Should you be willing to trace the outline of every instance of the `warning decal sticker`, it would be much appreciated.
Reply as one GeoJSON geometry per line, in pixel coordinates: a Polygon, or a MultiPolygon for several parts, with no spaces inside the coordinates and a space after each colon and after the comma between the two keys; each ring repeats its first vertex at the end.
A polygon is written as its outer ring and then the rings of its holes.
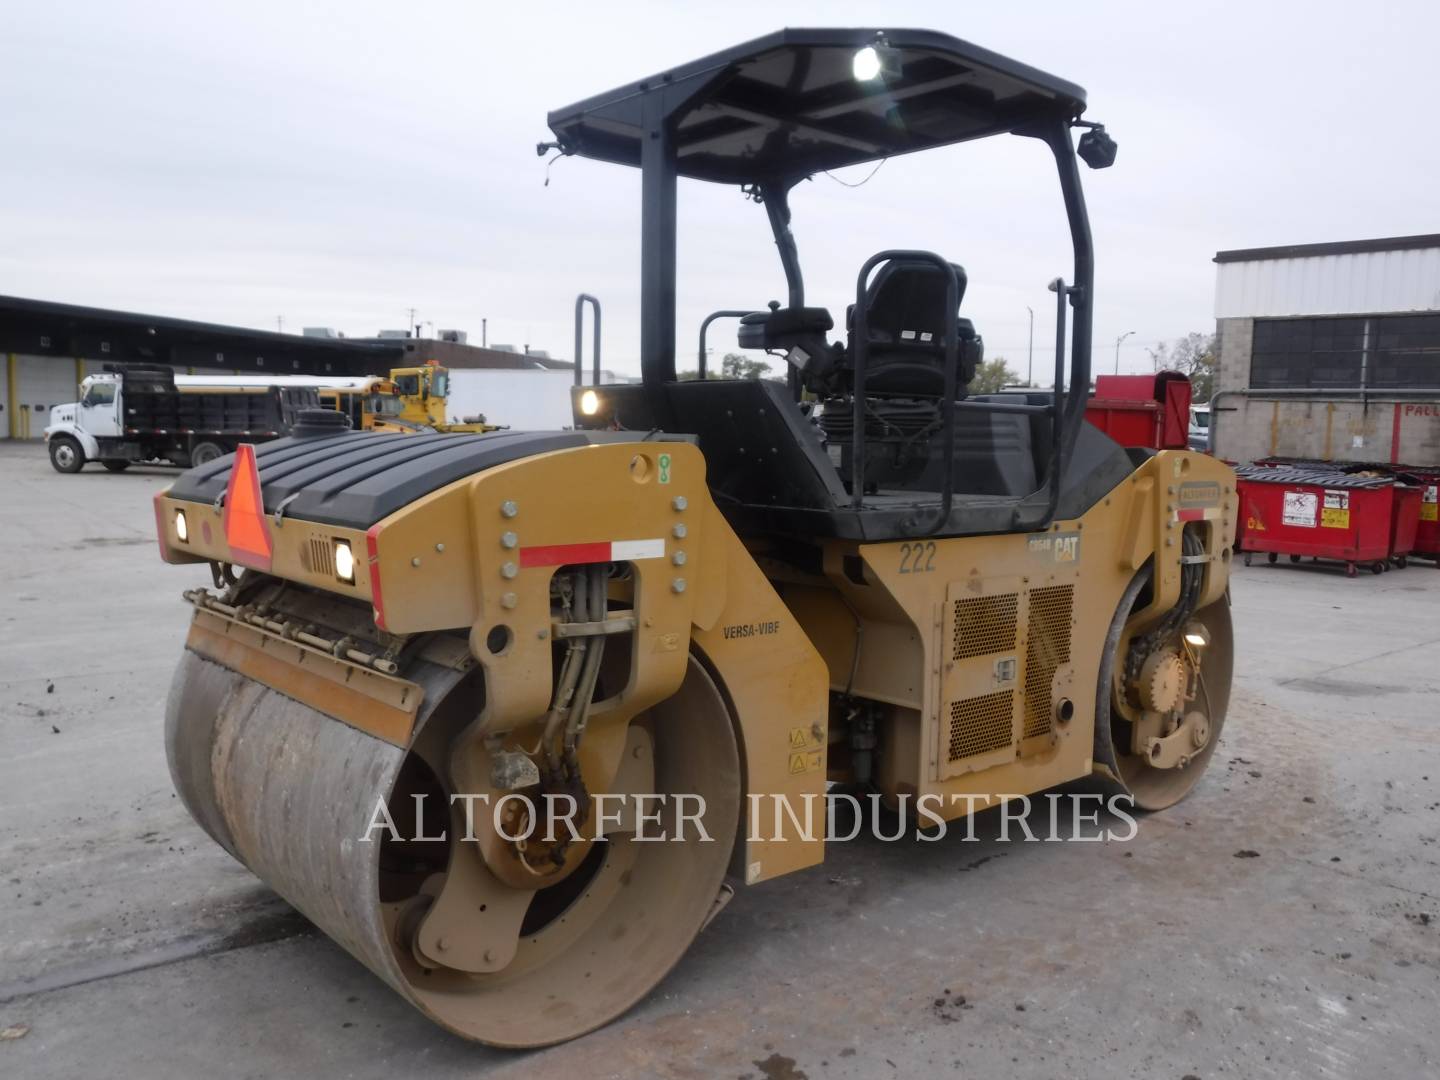
{"type": "Polygon", "coordinates": [[[1316,527],[1318,514],[1319,498],[1315,493],[1301,491],[1286,491],[1284,495],[1282,522],[1286,526],[1316,527]]]}
{"type": "Polygon", "coordinates": [[[819,750],[806,753],[793,753],[789,755],[788,771],[792,776],[812,771],[820,771],[822,764],[822,756],[819,750]]]}
{"type": "Polygon", "coordinates": [[[1423,498],[1419,516],[1422,521],[1437,521],[1437,512],[1440,508],[1437,498],[1440,494],[1440,485],[1431,484],[1424,487],[1423,498]]]}
{"type": "Polygon", "coordinates": [[[1320,525],[1326,528],[1350,528],[1349,495],[1348,491],[1327,489],[1324,494],[1324,503],[1321,514],[1320,525]]]}

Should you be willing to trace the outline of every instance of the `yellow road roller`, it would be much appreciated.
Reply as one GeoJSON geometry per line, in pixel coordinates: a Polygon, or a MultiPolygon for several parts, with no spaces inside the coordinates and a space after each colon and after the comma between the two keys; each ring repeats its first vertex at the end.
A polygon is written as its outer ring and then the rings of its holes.
{"type": "Polygon", "coordinates": [[[1123,447],[1085,420],[1094,298],[1092,244],[1078,165],[1109,166],[1117,149],[1076,85],[939,32],[871,28],[780,31],[550,113],[551,151],[640,169],[642,197],[642,383],[574,388],[575,426],[565,431],[398,435],[339,432],[320,421],[186,472],[154,501],[163,558],[210,565],[210,580],[184,594],[194,616],[167,706],[166,739],[173,779],[191,814],[222,846],[438,1025],[489,1045],[532,1048],[572,1038],[609,1022],[653,989],[733,892],[822,862],[827,840],[806,814],[839,784],[944,823],[1087,777],[1153,811],[1182,799],[1209,764],[1225,717],[1233,661],[1227,583],[1237,508],[1233,473],[1207,455],[1123,447]],[[789,193],[817,173],[994,135],[1039,140],[1053,158],[1073,249],[1072,280],[1054,279],[1056,353],[1053,389],[969,393],[984,345],[964,306],[967,273],[951,256],[910,249],[883,250],[859,266],[853,304],[840,320],[807,302],[789,193]],[[764,210],[788,288],[785,304],[758,302],[739,322],[739,345],[785,359],[784,380],[676,379],[676,196],[679,177],[735,186],[764,210]]]}

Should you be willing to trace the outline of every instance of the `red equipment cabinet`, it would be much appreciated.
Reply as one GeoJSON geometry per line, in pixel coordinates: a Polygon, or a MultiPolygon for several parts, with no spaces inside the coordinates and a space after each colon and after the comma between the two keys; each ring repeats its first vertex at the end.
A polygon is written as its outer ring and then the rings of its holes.
{"type": "Polygon", "coordinates": [[[1348,576],[1355,576],[1358,565],[1367,565],[1377,575],[1389,567],[1398,516],[1396,505],[1403,487],[1392,476],[1358,475],[1329,470],[1283,466],[1243,466],[1237,470],[1241,533],[1238,543],[1249,566],[1251,552],[1265,552],[1272,563],[1283,553],[1296,563],[1303,557],[1344,562],[1348,576]]]}
{"type": "Polygon", "coordinates": [[[1086,419],[1123,446],[1162,449],[1187,449],[1192,384],[1181,372],[1163,371],[1150,375],[1101,375],[1096,378],[1096,391],[1087,403],[1086,419]]]}

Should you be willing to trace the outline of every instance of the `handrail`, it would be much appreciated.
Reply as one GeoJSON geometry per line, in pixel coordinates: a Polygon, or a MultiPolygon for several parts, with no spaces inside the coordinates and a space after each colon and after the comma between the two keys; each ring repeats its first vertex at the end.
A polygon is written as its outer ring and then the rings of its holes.
{"type": "MultiPolygon", "coordinates": [[[[1064,406],[1064,383],[1066,356],[1067,304],[1075,294],[1076,288],[1066,284],[1062,277],[1050,281],[1048,288],[1057,295],[1056,320],[1056,338],[1051,405],[1031,407],[1036,412],[1052,416],[1050,456],[1044,486],[1017,501],[1012,522],[1017,531],[1039,531],[1048,528],[1057,513],[1061,487],[1067,460],[1065,430],[1067,419],[1064,406]],[[1026,503],[1042,490],[1046,493],[1045,509],[1038,519],[1025,523],[1022,511],[1026,503]]],[[[1082,391],[1081,398],[1088,397],[1088,393],[1082,391]]]]}
{"type": "MultiPolygon", "coordinates": [[[[1047,528],[1056,514],[1066,461],[1064,432],[1065,418],[1062,408],[1066,352],[1066,306],[1072,292],[1063,279],[1058,277],[1051,282],[1049,287],[1057,296],[1053,394],[1051,433],[1051,453],[1046,484],[1049,489],[1045,514],[1032,526],[1036,530],[1047,528]]],[[[1022,523],[1018,506],[1014,521],[1018,525],[1022,523]]],[[[1080,392],[1082,397],[1088,397],[1088,382],[1080,392]]]]}
{"type": "Polygon", "coordinates": [[[574,312],[575,329],[574,334],[575,387],[584,386],[582,347],[583,312],[584,306],[587,302],[593,306],[593,378],[592,385],[600,385],[601,325],[601,306],[598,298],[586,293],[581,293],[576,296],[574,312]]]}
{"type": "Polygon", "coordinates": [[[701,323],[699,335],[698,364],[698,378],[704,381],[707,377],[707,332],[710,324],[720,318],[741,318],[754,313],[753,309],[722,309],[711,313],[701,323]]]}

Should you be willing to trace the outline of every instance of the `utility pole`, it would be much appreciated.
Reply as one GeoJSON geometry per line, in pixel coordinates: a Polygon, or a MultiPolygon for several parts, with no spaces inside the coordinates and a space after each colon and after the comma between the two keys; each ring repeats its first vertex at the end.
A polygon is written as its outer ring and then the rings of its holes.
{"type": "Polygon", "coordinates": [[[488,348],[488,319],[483,317],[482,318],[482,348],[488,348]]]}
{"type": "Polygon", "coordinates": [[[1117,337],[1115,345],[1115,363],[1114,374],[1119,375],[1119,351],[1121,343],[1127,338],[1136,332],[1132,330],[1124,333],[1117,337]]]}
{"type": "Polygon", "coordinates": [[[277,332],[283,332],[283,315],[277,315],[276,319],[277,323],[277,332]]]}
{"type": "Polygon", "coordinates": [[[415,323],[416,308],[411,307],[407,309],[408,315],[407,329],[414,334],[418,338],[418,328],[415,323]]]}
{"type": "Polygon", "coordinates": [[[1027,376],[1027,387],[1033,387],[1033,347],[1034,315],[1033,308],[1027,305],[1027,310],[1029,313],[1029,338],[1028,353],[1027,376]]]}

